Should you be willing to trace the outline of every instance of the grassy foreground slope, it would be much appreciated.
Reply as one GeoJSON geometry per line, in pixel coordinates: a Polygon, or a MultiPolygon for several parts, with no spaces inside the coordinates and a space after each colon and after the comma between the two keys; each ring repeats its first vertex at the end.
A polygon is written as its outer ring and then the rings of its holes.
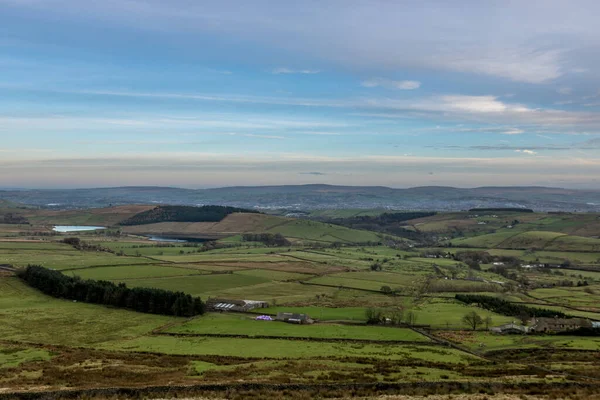
{"type": "Polygon", "coordinates": [[[35,343],[75,346],[92,346],[106,341],[133,338],[146,333],[158,326],[178,320],[174,317],[168,317],[141,313],[51,298],[31,288],[15,277],[0,277],[0,338],[6,340],[35,343]]]}

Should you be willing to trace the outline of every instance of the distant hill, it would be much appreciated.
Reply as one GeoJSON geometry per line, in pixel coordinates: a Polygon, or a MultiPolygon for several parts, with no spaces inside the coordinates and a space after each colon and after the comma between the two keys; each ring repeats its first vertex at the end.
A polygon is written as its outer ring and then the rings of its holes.
{"type": "Polygon", "coordinates": [[[222,206],[203,206],[199,207],[187,206],[157,206],[155,208],[141,212],[121,222],[120,225],[138,225],[151,224],[165,222],[218,222],[222,220],[228,215],[238,212],[251,213],[256,213],[256,211],[232,207],[222,206]]]}
{"type": "Polygon", "coordinates": [[[339,209],[362,209],[456,211],[478,208],[527,208],[536,211],[600,212],[600,190],[579,190],[543,187],[482,187],[469,189],[437,186],[431,186],[399,189],[377,186],[339,186],[315,184],[311,185],[232,187],[209,189],[187,189],[163,187],[130,187],[60,190],[22,190],[0,191],[0,199],[39,206],[66,209],[94,207],[107,207],[113,205],[142,204],[199,206],[210,204],[242,208],[267,210],[278,209],[296,210],[339,209]]]}
{"type": "Polygon", "coordinates": [[[232,240],[241,240],[241,235],[245,233],[263,233],[280,234],[292,242],[303,241],[329,243],[335,242],[348,243],[381,242],[381,237],[378,233],[352,229],[337,225],[307,220],[294,219],[256,213],[236,213],[230,214],[218,222],[164,222],[148,224],[124,226],[122,231],[129,234],[146,235],[152,235],[177,238],[219,239],[233,236],[232,240]]]}

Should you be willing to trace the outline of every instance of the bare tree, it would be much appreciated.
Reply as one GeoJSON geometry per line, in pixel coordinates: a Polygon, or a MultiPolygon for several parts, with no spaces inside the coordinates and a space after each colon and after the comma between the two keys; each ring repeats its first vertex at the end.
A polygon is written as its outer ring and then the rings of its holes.
{"type": "Polygon", "coordinates": [[[487,316],[484,320],[485,325],[486,329],[487,331],[492,323],[492,319],[491,316],[487,316]]]}
{"type": "Polygon", "coordinates": [[[400,307],[393,309],[390,314],[390,317],[392,324],[396,325],[400,325],[402,321],[404,313],[404,312],[403,308],[400,307]]]}
{"type": "Polygon", "coordinates": [[[476,330],[478,326],[482,324],[484,321],[480,315],[474,311],[472,311],[468,313],[462,318],[462,321],[474,330],[476,330]]]}
{"type": "Polygon", "coordinates": [[[413,326],[412,325],[416,324],[417,318],[417,314],[413,311],[409,311],[406,315],[406,321],[409,325],[413,326]]]}

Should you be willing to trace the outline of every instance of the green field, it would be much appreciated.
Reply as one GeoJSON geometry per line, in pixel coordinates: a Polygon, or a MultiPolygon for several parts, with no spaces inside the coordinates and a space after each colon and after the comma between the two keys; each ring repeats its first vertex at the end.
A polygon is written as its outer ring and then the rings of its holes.
{"type": "Polygon", "coordinates": [[[6,347],[0,346],[0,368],[13,368],[25,363],[39,361],[45,361],[49,360],[53,357],[48,351],[41,349],[37,349],[14,347],[6,347]]]}
{"type": "Polygon", "coordinates": [[[208,293],[213,293],[217,294],[224,290],[232,288],[237,288],[245,286],[251,286],[270,281],[261,277],[241,275],[235,274],[223,274],[192,276],[181,276],[161,278],[136,279],[127,281],[128,286],[135,287],[145,287],[162,289],[180,291],[196,296],[202,296],[208,293]]]}
{"type": "Polygon", "coordinates": [[[258,321],[251,317],[234,314],[209,314],[201,318],[197,318],[178,326],[170,328],[168,332],[192,334],[225,334],[255,336],[280,336],[310,338],[350,339],[371,340],[376,341],[380,340],[399,341],[417,341],[430,342],[427,338],[411,330],[404,328],[360,326],[328,324],[298,325],[275,321],[258,321]]]}
{"type": "MultiPolygon", "coordinates": [[[[64,236],[48,235],[48,226],[0,226],[0,235],[13,241],[0,241],[0,264],[40,264],[69,276],[184,292],[199,297],[267,301],[271,306],[246,313],[209,313],[189,319],[138,313],[132,311],[51,298],[25,285],[7,269],[0,270],[0,385],[21,390],[33,387],[74,388],[134,386],[245,383],[341,383],[443,381],[515,382],[586,381],[560,375],[563,371],[600,375],[592,354],[600,350],[599,337],[559,335],[492,335],[487,328],[520,320],[518,316],[506,316],[454,300],[456,293],[476,293],[600,321],[600,248],[595,237],[598,215],[560,215],[512,213],[473,215],[467,212],[441,213],[406,223],[415,232],[435,232],[420,245],[418,241],[386,240],[384,245],[357,245],[358,241],[380,243],[380,234],[313,221],[269,216],[239,216],[222,225],[234,233],[210,249],[202,243],[155,243],[136,235],[78,234],[81,239],[124,255],[100,251],[81,251],[59,242],[64,236]],[[531,349],[550,358],[555,350],[567,358],[538,366],[557,368],[557,373],[544,376],[524,361],[504,361],[504,350],[517,350],[508,355],[519,358],[521,350],[531,349]],[[458,261],[452,256],[461,251],[484,251],[495,257],[518,257],[519,263],[500,270],[489,259],[479,267],[458,261]],[[284,247],[267,247],[260,243],[243,241],[242,232],[249,232],[253,223],[258,232],[282,233],[293,243],[284,247]],[[298,325],[254,320],[258,314],[275,315],[279,312],[306,313],[317,321],[312,325],[298,325]],[[367,315],[377,311],[401,321],[396,328],[385,317],[380,325],[366,325],[367,315]],[[473,331],[463,319],[471,311],[488,320],[473,331]],[[522,268],[517,264],[544,263],[558,265],[570,259],[571,268],[522,268]],[[449,347],[443,338],[486,358],[449,347]],[[430,329],[435,341],[419,333],[419,329],[430,329]],[[46,234],[28,236],[38,228],[46,234]],[[394,293],[382,293],[382,287],[389,287],[394,293]],[[441,258],[432,258],[435,251],[442,252],[441,258]]],[[[116,220],[132,210],[113,216],[108,209],[90,211],[87,218],[80,209],[64,213],[27,211],[40,221],[94,221],[99,225],[116,220]]],[[[323,218],[374,215],[381,210],[335,210],[318,212],[323,218]]]]}
{"type": "Polygon", "coordinates": [[[203,273],[208,274],[209,272],[191,268],[177,267],[171,267],[167,265],[155,265],[150,264],[146,265],[127,265],[111,267],[90,267],[81,269],[65,271],[64,274],[70,276],[79,276],[86,279],[122,281],[127,282],[131,280],[135,280],[145,278],[166,278],[179,276],[198,275],[203,273]]]}
{"type": "Polygon", "coordinates": [[[106,341],[127,339],[148,333],[153,329],[166,323],[176,321],[176,318],[144,314],[123,310],[50,298],[27,286],[16,278],[0,278],[0,337],[4,340],[18,341],[28,343],[57,344],[71,346],[92,346],[106,341]]]}
{"type": "Polygon", "coordinates": [[[320,357],[338,357],[361,358],[366,357],[379,359],[427,361],[462,364],[478,359],[466,353],[447,348],[413,345],[364,344],[364,343],[353,344],[329,342],[291,341],[279,339],[256,339],[189,337],[185,338],[160,336],[138,338],[123,342],[102,343],[101,347],[109,350],[158,352],[168,354],[191,355],[215,355],[254,358],[291,358],[298,359],[320,357]]]}

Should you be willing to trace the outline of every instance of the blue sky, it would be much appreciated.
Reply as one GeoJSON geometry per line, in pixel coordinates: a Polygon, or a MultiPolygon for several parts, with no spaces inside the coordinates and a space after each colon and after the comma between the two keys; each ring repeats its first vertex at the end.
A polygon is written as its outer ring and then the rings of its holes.
{"type": "Polygon", "coordinates": [[[65,0],[0,0],[0,187],[84,187],[134,185],[162,185],[192,187],[318,183],[404,187],[430,185],[469,187],[489,185],[537,185],[600,189],[600,76],[597,67],[600,56],[599,4],[594,1],[351,1],[169,1],[106,0],[101,2],[65,0]]]}

